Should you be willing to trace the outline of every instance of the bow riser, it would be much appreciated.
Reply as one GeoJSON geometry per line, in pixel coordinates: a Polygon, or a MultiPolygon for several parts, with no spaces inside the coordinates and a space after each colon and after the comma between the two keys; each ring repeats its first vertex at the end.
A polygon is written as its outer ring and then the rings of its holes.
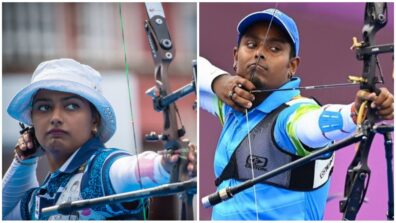
{"type": "MultiPolygon", "coordinates": [[[[163,113],[164,122],[162,135],[151,134],[148,138],[162,141],[165,150],[178,150],[181,154],[177,162],[172,168],[170,183],[188,180],[188,176],[183,170],[187,168],[188,161],[182,151],[183,149],[188,148],[189,141],[181,140],[185,133],[175,101],[185,95],[194,91],[194,88],[186,87],[179,91],[172,93],[170,89],[170,85],[168,79],[168,68],[174,57],[175,53],[174,47],[169,33],[163,9],[161,3],[146,3],[146,7],[149,19],[145,23],[145,28],[148,40],[155,66],[154,75],[156,86],[146,91],[146,93],[153,98],[154,109],[159,112],[163,113]]],[[[182,219],[193,219],[192,198],[194,194],[185,192],[181,195],[182,201],[182,210],[180,214],[182,219]]],[[[178,207],[177,203],[173,202],[174,208],[178,207]]],[[[167,204],[169,209],[169,204],[167,204]]]]}
{"type": "MultiPolygon", "coordinates": [[[[369,152],[375,135],[375,130],[373,127],[377,119],[376,110],[372,109],[369,102],[367,102],[367,119],[358,124],[359,129],[364,135],[352,162],[349,166],[346,178],[346,182],[344,190],[344,197],[340,202],[339,206],[345,220],[354,220],[364,200],[368,186],[371,172],[368,163],[369,152]]],[[[365,23],[362,30],[363,42],[356,45],[356,55],[358,60],[363,60],[363,66],[362,81],[359,89],[375,92],[378,96],[381,92],[376,86],[377,83],[383,83],[382,73],[380,73],[382,81],[380,82],[376,73],[378,62],[377,55],[385,53],[393,52],[393,44],[375,46],[375,36],[377,32],[387,24],[387,7],[386,3],[366,3],[364,18],[365,23]]],[[[359,113],[365,113],[365,108],[361,108],[359,113]]]]}
{"type": "Polygon", "coordinates": [[[367,3],[365,9],[365,14],[364,19],[365,23],[362,30],[363,40],[362,47],[359,48],[359,51],[356,52],[357,58],[362,58],[364,63],[363,66],[363,72],[362,77],[367,81],[361,85],[360,89],[365,89],[371,92],[375,92],[379,95],[379,90],[375,86],[378,82],[378,78],[376,75],[377,54],[384,53],[379,51],[374,54],[370,53],[370,50],[365,50],[368,48],[372,49],[371,47],[375,45],[375,36],[377,32],[387,24],[387,8],[385,3],[367,3]]]}
{"type": "MultiPolygon", "coordinates": [[[[165,150],[177,150],[183,148],[180,138],[184,135],[184,131],[180,130],[177,117],[177,108],[174,102],[161,107],[161,103],[163,98],[169,95],[170,87],[168,80],[168,68],[173,59],[174,51],[173,44],[170,37],[165,17],[159,15],[155,15],[145,22],[145,28],[155,65],[154,76],[156,83],[155,93],[150,94],[153,98],[154,106],[155,110],[159,110],[163,112],[164,123],[162,136],[158,137],[163,142],[165,150]]],[[[179,167],[176,168],[176,173],[172,173],[171,182],[177,182],[179,179],[179,167]]]]}

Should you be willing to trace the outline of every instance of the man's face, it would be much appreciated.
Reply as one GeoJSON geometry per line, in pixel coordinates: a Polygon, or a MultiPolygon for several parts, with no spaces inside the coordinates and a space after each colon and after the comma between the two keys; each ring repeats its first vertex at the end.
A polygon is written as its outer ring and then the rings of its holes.
{"type": "Polygon", "coordinates": [[[299,58],[290,58],[291,47],[288,41],[286,33],[274,24],[272,24],[268,32],[268,22],[264,22],[262,23],[257,23],[251,26],[242,37],[239,47],[234,49],[234,65],[236,65],[236,74],[252,81],[257,89],[271,89],[278,88],[287,82],[290,76],[294,74],[297,68],[299,62],[299,58]],[[255,63],[259,60],[257,67],[255,63]]]}

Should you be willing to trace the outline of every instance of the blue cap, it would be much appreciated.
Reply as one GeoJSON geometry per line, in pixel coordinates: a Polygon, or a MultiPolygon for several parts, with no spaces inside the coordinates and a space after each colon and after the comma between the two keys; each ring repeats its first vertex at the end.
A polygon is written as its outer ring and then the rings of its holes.
{"type": "Polygon", "coordinates": [[[252,13],[243,18],[239,23],[237,27],[238,37],[238,44],[245,33],[249,27],[258,22],[265,21],[270,22],[273,17],[272,22],[280,27],[286,31],[290,37],[293,42],[296,56],[299,54],[299,44],[300,46],[299,38],[299,34],[297,26],[293,19],[284,13],[279,10],[271,8],[266,10],[252,13]]]}

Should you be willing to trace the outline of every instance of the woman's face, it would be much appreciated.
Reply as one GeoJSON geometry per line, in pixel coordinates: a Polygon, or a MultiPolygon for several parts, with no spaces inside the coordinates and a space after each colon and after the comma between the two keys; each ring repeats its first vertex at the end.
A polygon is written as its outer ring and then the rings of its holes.
{"type": "Polygon", "coordinates": [[[79,96],[74,94],[47,90],[40,90],[33,99],[32,110],[31,116],[37,139],[40,144],[45,150],[47,154],[57,161],[62,162],[66,161],[68,157],[72,154],[88,140],[92,137],[94,129],[96,129],[98,121],[93,115],[88,101],[79,96]]]}

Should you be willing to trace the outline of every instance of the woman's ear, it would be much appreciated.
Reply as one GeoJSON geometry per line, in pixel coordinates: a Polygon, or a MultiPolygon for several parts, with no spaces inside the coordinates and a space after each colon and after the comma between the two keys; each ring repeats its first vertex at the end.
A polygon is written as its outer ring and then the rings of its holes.
{"type": "Polygon", "coordinates": [[[91,130],[93,135],[96,136],[97,136],[98,131],[100,123],[100,116],[99,118],[98,113],[95,113],[94,117],[93,115],[92,124],[92,130],[91,130]]]}
{"type": "Polygon", "coordinates": [[[95,112],[93,119],[93,125],[94,125],[98,127],[100,123],[100,118],[99,114],[95,112]]]}
{"type": "Polygon", "coordinates": [[[92,111],[92,122],[93,130],[91,131],[95,132],[96,129],[96,133],[97,132],[100,125],[101,119],[100,121],[100,116],[96,109],[92,111]]]}

